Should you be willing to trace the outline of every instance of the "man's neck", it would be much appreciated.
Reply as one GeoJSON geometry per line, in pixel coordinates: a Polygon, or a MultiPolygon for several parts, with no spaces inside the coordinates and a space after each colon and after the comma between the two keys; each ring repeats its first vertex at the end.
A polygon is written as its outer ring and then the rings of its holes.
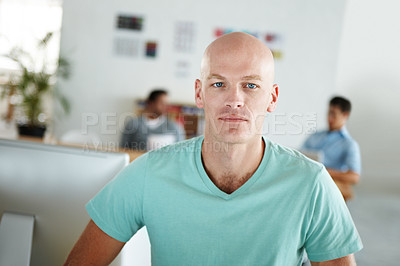
{"type": "Polygon", "coordinates": [[[331,132],[335,131],[339,131],[343,129],[345,125],[341,125],[343,126],[333,128],[329,128],[330,133],[331,132]]]}
{"type": "Polygon", "coordinates": [[[146,118],[151,120],[159,118],[161,115],[157,114],[150,110],[146,110],[145,113],[146,118]]]}
{"type": "Polygon", "coordinates": [[[229,194],[236,190],[242,185],[254,174],[261,162],[264,154],[265,144],[262,138],[257,138],[247,143],[239,144],[233,144],[220,142],[210,139],[205,136],[202,148],[202,158],[204,167],[208,175],[215,185],[225,192],[229,194]]]}

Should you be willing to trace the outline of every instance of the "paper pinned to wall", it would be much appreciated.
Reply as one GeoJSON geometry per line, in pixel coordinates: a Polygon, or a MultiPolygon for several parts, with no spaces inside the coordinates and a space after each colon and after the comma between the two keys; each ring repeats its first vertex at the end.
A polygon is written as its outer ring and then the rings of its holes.
{"type": "Polygon", "coordinates": [[[144,18],[140,16],[124,15],[118,15],[117,18],[117,25],[116,25],[118,29],[124,29],[128,30],[141,31],[143,27],[144,18]]]}
{"type": "Polygon", "coordinates": [[[140,45],[140,40],[136,38],[118,37],[117,36],[114,40],[113,48],[114,52],[114,54],[123,56],[134,57],[138,57],[139,53],[140,45]]]}
{"type": "Polygon", "coordinates": [[[176,52],[190,53],[194,52],[195,32],[195,23],[193,22],[185,21],[187,22],[180,21],[175,23],[174,36],[174,47],[176,52]]]}
{"type": "Polygon", "coordinates": [[[145,53],[146,57],[154,57],[152,58],[156,57],[157,53],[157,42],[153,41],[147,41],[146,44],[146,49],[145,53]]]}

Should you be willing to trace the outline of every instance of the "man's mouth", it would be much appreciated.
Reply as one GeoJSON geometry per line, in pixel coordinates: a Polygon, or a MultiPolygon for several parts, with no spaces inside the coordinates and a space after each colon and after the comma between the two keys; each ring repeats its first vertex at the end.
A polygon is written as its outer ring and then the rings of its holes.
{"type": "Polygon", "coordinates": [[[224,117],[220,117],[219,120],[221,120],[225,122],[246,122],[249,120],[244,117],[236,116],[222,116],[224,117]]]}

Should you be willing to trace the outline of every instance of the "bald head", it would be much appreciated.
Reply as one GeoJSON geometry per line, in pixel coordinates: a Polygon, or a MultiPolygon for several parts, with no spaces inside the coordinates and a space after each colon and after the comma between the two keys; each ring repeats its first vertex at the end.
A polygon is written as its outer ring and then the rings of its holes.
{"type": "Polygon", "coordinates": [[[261,143],[261,135],[266,113],[275,111],[278,95],[278,86],[273,84],[274,66],[272,53],[260,40],[248,34],[242,33],[231,33],[218,38],[207,47],[202,60],[201,71],[201,79],[197,79],[195,83],[195,98],[197,107],[204,109],[206,123],[205,128],[205,140],[211,136],[217,141],[240,144],[250,140],[261,143]]]}
{"type": "MultiPolygon", "coordinates": [[[[206,79],[214,65],[221,66],[221,64],[228,64],[232,67],[241,65],[242,64],[246,64],[252,66],[255,68],[261,67],[260,72],[263,78],[273,81],[274,71],[274,65],[272,52],[270,50],[267,46],[254,36],[241,32],[234,32],[222,36],[210,44],[206,49],[203,56],[201,64],[201,79],[206,79]]],[[[258,69],[254,70],[258,72],[258,69]]]]}

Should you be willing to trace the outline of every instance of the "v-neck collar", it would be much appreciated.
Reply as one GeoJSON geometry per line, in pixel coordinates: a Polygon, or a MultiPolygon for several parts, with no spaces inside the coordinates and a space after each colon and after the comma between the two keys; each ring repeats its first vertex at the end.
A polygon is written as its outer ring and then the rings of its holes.
{"type": "Polygon", "coordinates": [[[201,178],[204,183],[213,194],[223,199],[228,200],[233,198],[241,194],[254,184],[257,180],[263,173],[269,159],[269,154],[270,144],[263,136],[262,138],[265,144],[264,154],[261,162],[254,174],[240,187],[230,194],[226,193],[218,188],[211,180],[207,174],[204,168],[201,157],[201,150],[204,139],[204,136],[201,136],[196,143],[195,155],[195,159],[198,172],[201,178]]]}

